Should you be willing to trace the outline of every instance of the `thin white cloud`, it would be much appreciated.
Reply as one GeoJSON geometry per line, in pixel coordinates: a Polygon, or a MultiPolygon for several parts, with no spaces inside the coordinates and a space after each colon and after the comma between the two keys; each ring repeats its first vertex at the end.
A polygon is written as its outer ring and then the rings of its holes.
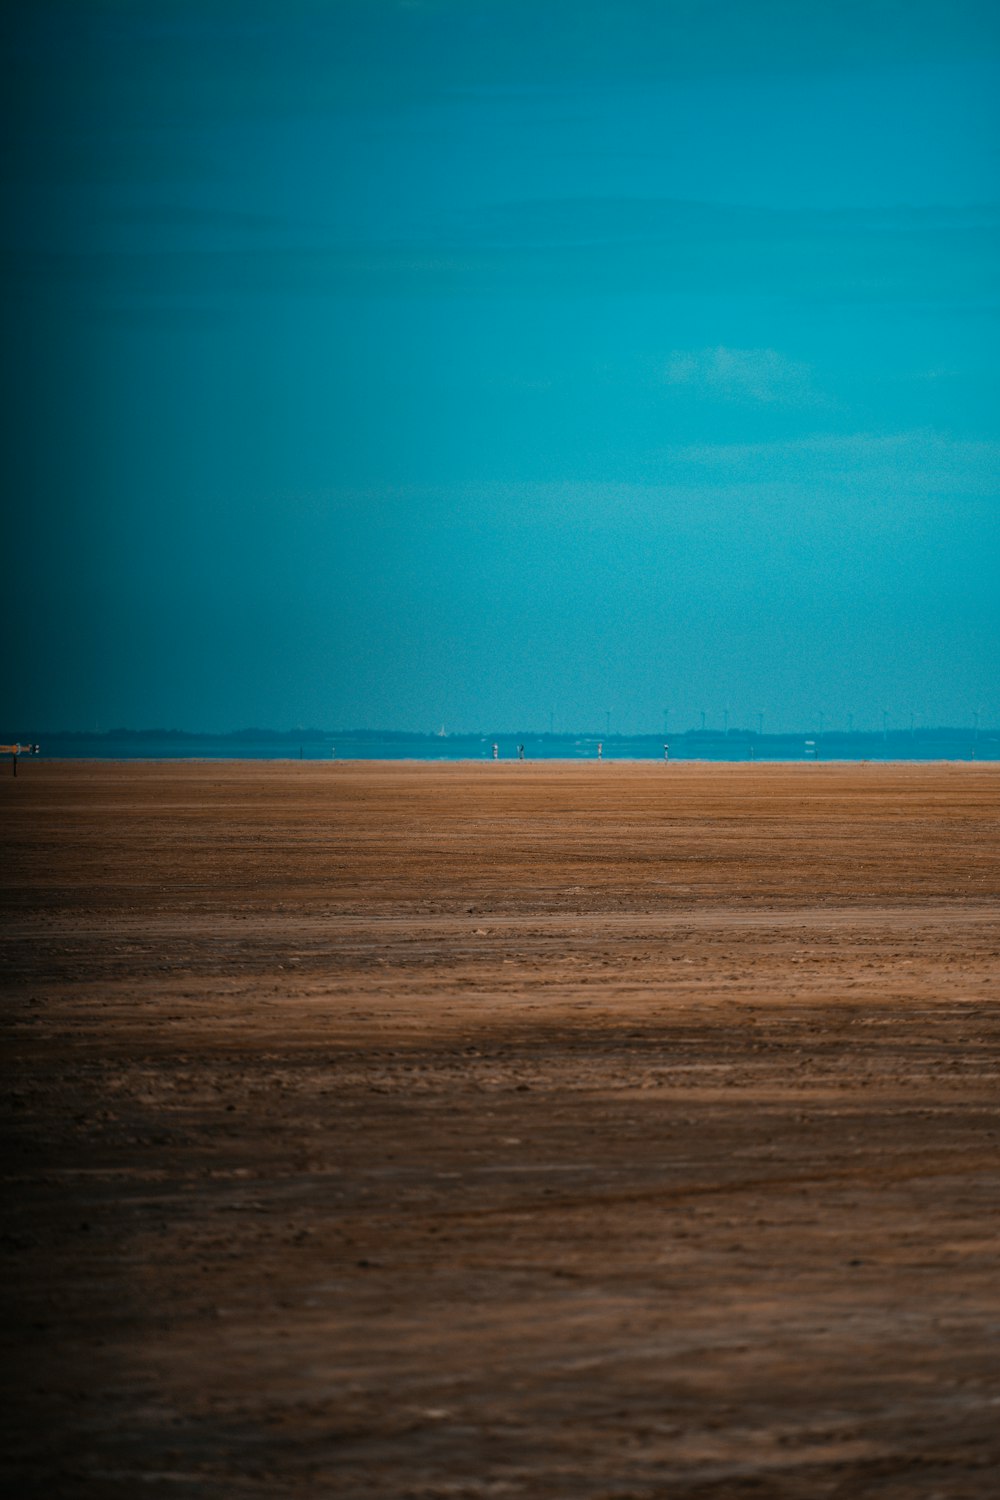
{"type": "Polygon", "coordinates": [[[682,387],[720,399],[761,404],[804,405],[814,406],[827,404],[813,386],[811,367],[790,359],[772,348],[733,348],[719,346],[714,348],[672,351],[667,360],[663,378],[668,385],[682,387]]]}
{"type": "Polygon", "coordinates": [[[996,493],[996,475],[1000,467],[1000,442],[962,438],[928,428],[892,433],[819,433],[781,442],[679,445],[662,450],[662,459],[674,474],[702,474],[707,482],[742,487],[754,482],[831,483],[898,497],[966,496],[992,500],[996,493]]]}
{"type": "Polygon", "coordinates": [[[1000,463],[1000,445],[997,441],[959,438],[928,427],[891,433],[853,432],[821,432],[794,439],[776,442],[679,445],[666,451],[671,457],[694,463],[740,465],[752,460],[772,460],[785,456],[827,460],[836,465],[883,461],[890,462],[949,462],[963,466],[978,464],[994,468],[1000,463]]]}

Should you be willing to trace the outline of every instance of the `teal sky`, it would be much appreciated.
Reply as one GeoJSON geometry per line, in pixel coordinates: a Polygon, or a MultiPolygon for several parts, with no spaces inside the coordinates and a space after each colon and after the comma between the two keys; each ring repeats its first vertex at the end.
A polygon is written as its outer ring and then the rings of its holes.
{"type": "Polygon", "coordinates": [[[4,9],[4,398],[8,483],[4,591],[9,621],[2,717],[9,727],[321,725],[467,729],[604,726],[631,732],[722,720],[780,726],[892,723],[999,722],[998,303],[1000,12],[994,4],[931,0],[575,0],[241,0],[23,0],[4,9]]]}

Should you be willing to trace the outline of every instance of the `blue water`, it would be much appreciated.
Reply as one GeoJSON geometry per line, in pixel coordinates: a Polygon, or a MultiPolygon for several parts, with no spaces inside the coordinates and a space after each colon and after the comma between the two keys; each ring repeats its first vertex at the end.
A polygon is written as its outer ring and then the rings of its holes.
{"type": "MultiPolygon", "coordinates": [[[[663,761],[664,754],[662,737],[522,735],[472,736],[318,735],[305,733],[301,738],[286,735],[255,738],[238,736],[119,735],[35,735],[43,757],[76,759],[405,760],[435,761],[492,760],[495,741],[501,761],[517,760],[517,746],[523,743],[526,760],[596,760],[600,743],[606,760],[663,761]]],[[[805,734],[744,737],[682,734],[668,738],[670,761],[747,761],[872,760],[1000,760],[1000,731],[952,730],[864,735],[805,734]]]]}

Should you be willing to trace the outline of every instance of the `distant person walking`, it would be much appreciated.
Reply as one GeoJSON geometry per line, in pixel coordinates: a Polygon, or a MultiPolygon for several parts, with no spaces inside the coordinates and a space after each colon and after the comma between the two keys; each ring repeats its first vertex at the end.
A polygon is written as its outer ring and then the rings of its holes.
{"type": "Polygon", "coordinates": [[[669,744],[665,742],[663,746],[664,756],[664,760],[667,761],[669,760],[669,744]]]}
{"type": "Polygon", "coordinates": [[[525,758],[525,748],[523,744],[518,744],[518,757],[522,762],[525,758]]]}
{"type": "Polygon", "coordinates": [[[597,758],[601,761],[603,754],[603,742],[598,742],[597,747],[597,758]]]}
{"type": "Polygon", "coordinates": [[[495,741],[492,745],[492,758],[497,761],[499,754],[499,749],[498,745],[495,741]]]}

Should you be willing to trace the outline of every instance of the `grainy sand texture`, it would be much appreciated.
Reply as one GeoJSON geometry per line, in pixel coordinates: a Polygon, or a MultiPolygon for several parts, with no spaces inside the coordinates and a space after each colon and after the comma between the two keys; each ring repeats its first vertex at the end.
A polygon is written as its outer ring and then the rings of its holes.
{"type": "Polygon", "coordinates": [[[4,1220],[0,1256],[5,1348],[0,1465],[9,1494],[30,1497],[352,1500],[814,1500],[993,1500],[1000,1492],[1000,1015],[998,1011],[1000,768],[988,765],[37,763],[0,782],[4,846],[4,1220]]]}

